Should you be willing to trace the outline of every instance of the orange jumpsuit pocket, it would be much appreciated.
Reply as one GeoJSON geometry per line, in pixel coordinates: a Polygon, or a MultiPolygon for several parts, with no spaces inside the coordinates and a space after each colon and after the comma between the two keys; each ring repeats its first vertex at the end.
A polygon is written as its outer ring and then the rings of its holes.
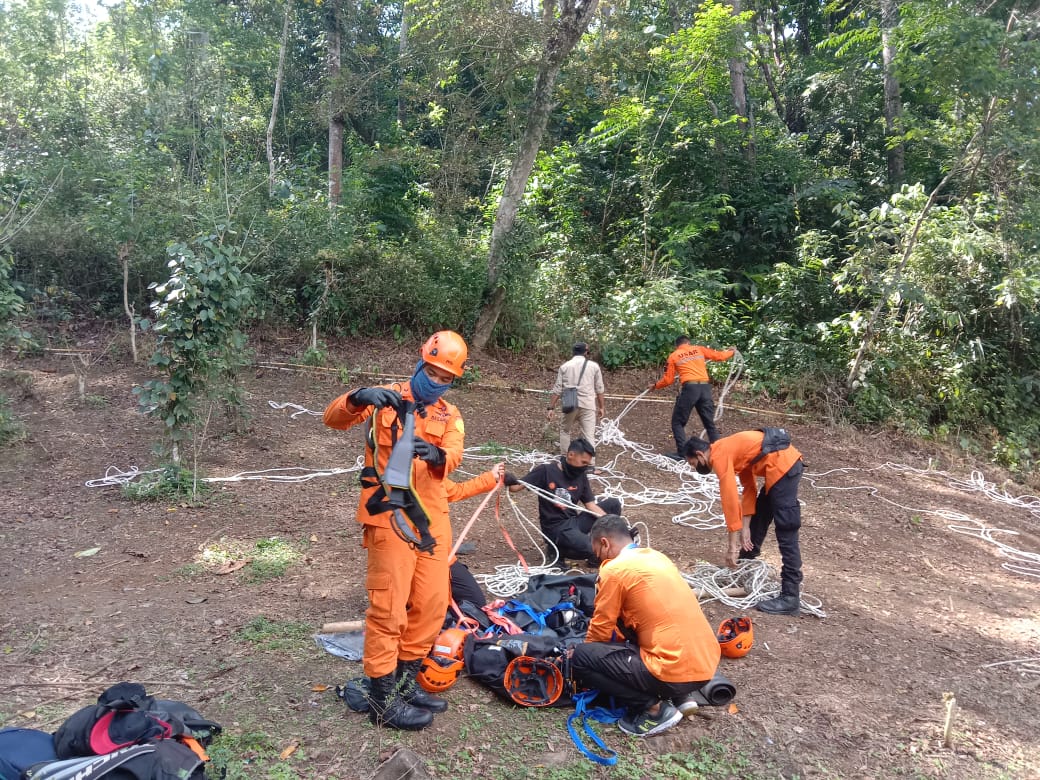
{"type": "Polygon", "coordinates": [[[386,572],[369,572],[366,579],[366,587],[368,594],[370,608],[385,616],[391,614],[393,605],[393,595],[392,580],[390,574],[386,572]]]}

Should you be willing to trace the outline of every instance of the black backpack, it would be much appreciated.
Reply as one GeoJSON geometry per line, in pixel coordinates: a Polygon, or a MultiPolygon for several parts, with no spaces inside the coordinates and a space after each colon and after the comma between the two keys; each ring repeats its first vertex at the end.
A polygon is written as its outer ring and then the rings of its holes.
{"type": "Polygon", "coordinates": [[[132,745],[104,755],[88,756],[42,763],[30,767],[22,776],[23,780],[82,780],[86,778],[104,778],[108,780],[206,780],[203,761],[189,748],[174,740],[166,740],[144,744],[132,745]]]}
{"type": "Polygon", "coordinates": [[[791,446],[791,438],[789,432],[783,428],[766,427],[757,429],[763,433],[763,439],[761,452],[751,461],[752,466],[768,454],[786,449],[791,446]]]}

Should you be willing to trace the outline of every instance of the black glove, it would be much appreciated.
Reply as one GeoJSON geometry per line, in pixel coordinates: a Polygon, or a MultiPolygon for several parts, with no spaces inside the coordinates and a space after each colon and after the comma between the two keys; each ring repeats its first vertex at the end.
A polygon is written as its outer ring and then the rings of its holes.
{"type": "Polygon", "coordinates": [[[513,473],[506,471],[503,477],[503,481],[506,486],[514,486],[519,484],[519,480],[517,478],[513,473]]]}
{"type": "Polygon", "coordinates": [[[431,466],[435,467],[444,466],[446,459],[445,454],[443,450],[419,437],[415,437],[413,445],[413,450],[416,457],[426,462],[431,466]]]}
{"type": "Polygon", "coordinates": [[[380,387],[365,387],[354,391],[348,396],[348,400],[352,405],[357,407],[370,405],[379,408],[390,406],[397,408],[401,405],[403,400],[400,394],[396,391],[380,387]]]}

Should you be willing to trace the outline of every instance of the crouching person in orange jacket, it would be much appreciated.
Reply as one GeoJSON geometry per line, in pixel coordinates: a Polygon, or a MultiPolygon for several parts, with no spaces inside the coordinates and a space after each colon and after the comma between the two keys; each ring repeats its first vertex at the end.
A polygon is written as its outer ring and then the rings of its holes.
{"type": "Polygon", "coordinates": [[[434,333],[422,347],[415,371],[407,382],[378,387],[362,387],[334,399],[325,410],[324,423],[341,431],[365,422],[365,465],[357,521],[363,525],[363,545],[368,552],[366,588],[369,593],[362,667],[371,680],[370,719],[374,724],[416,731],[430,725],[434,713],[446,711],[448,702],[424,692],[414,681],[422,662],[439,633],[449,601],[448,556],[452,542],[444,478],[462,462],[465,426],[457,408],[441,398],[455,378],[462,376],[468,351],[463,338],[450,330],[434,333]],[[392,449],[405,429],[407,404],[415,404],[413,460],[384,482],[392,449]],[[403,480],[406,487],[390,491],[399,505],[404,498],[407,508],[396,508],[387,495],[388,486],[398,487],[403,480]]]}

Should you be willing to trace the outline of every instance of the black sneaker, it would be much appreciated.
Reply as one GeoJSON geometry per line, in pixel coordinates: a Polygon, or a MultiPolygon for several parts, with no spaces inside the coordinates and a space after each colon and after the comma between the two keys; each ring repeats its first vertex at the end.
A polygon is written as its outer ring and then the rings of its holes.
{"type": "Polygon", "coordinates": [[[619,720],[619,728],[626,733],[639,737],[647,737],[661,733],[677,725],[683,718],[682,713],[668,701],[663,701],[657,715],[650,715],[645,711],[634,716],[628,715],[619,720]]]}

